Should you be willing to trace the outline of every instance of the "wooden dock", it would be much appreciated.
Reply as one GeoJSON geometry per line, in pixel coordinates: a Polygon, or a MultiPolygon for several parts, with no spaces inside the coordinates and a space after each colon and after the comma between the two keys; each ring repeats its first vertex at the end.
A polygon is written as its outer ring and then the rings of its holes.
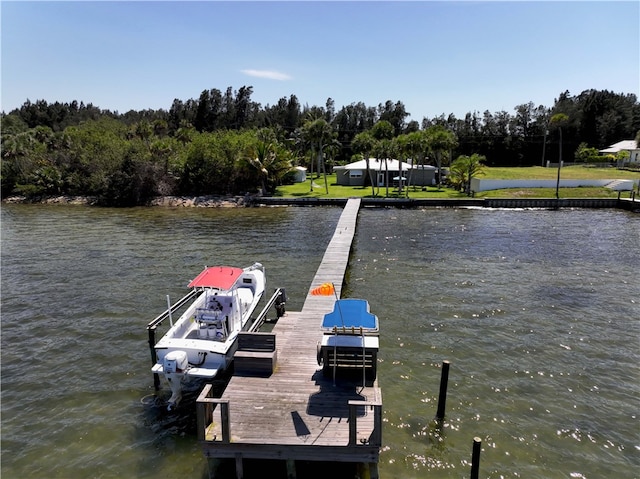
{"type": "Polygon", "coordinates": [[[281,460],[286,462],[288,477],[296,477],[295,461],[308,461],[357,463],[364,473],[375,479],[378,475],[377,466],[381,444],[381,426],[382,396],[376,380],[363,385],[363,378],[325,378],[317,361],[317,347],[322,335],[321,326],[323,316],[333,310],[335,296],[313,296],[310,291],[324,283],[333,283],[339,298],[341,292],[357,221],[360,199],[349,199],[311,285],[301,312],[289,312],[279,319],[274,328],[277,355],[274,371],[270,374],[252,374],[234,375],[220,398],[212,397],[212,388],[206,385],[198,399],[198,435],[207,458],[214,459],[235,458],[236,478],[243,478],[243,459],[281,460]]]}

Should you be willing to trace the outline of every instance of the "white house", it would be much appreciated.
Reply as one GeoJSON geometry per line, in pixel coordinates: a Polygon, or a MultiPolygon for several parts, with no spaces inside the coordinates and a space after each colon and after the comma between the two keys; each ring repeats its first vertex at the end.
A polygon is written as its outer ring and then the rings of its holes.
{"type": "MultiPolygon", "coordinates": [[[[635,140],[623,140],[606,148],[598,151],[602,154],[611,154],[615,155],[621,151],[629,151],[629,159],[624,163],[628,162],[635,163],[640,162],[640,149],[635,140]]],[[[623,166],[619,164],[618,166],[623,166]]]]}
{"type": "MultiPolygon", "coordinates": [[[[369,158],[369,169],[371,177],[370,182],[377,186],[385,186],[388,182],[390,186],[399,181],[408,184],[421,186],[433,184],[436,168],[428,165],[413,165],[409,163],[393,159],[385,159],[369,158]],[[402,168],[402,181],[400,177],[400,171],[402,168]]],[[[343,166],[336,166],[332,169],[336,174],[337,184],[348,186],[364,186],[367,167],[367,161],[363,159],[343,166]]]]}

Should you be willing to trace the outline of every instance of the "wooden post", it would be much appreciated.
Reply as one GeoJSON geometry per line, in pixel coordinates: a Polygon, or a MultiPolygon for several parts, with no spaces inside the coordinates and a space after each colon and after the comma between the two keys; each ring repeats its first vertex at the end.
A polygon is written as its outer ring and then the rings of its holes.
{"type": "Polygon", "coordinates": [[[479,479],[479,467],[481,447],[481,438],[477,437],[474,437],[473,444],[472,458],[471,471],[471,476],[470,474],[471,479],[479,479]]]}
{"type": "Polygon", "coordinates": [[[355,446],[357,442],[357,418],[357,406],[361,404],[361,401],[350,400],[348,401],[349,413],[349,437],[348,446],[355,446]]]}
{"type": "Polygon", "coordinates": [[[207,459],[208,477],[211,479],[217,478],[222,464],[222,459],[209,457],[207,455],[207,459]]]}
{"type": "MultiPolygon", "coordinates": [[[[148,342],[150,350],[152,365],[153,367],[157,361],[157,355],[155,349],[156,340],[155,339],[155,333],[156,327],[155,326],[151,327],[148,327],[148,342]]],[[[154,388],[157,392],[160,388],[160,379],[158,374],[154,373],[154,388]]]]}
{"type": "Polygon", "coordinates": [[[212,384],[206,384],[203,388],[196,402],[197,437],[199,441],[206,441],[206,430],[212,421],[212,414],[215,407],[221,400],[212,397],[212,384]]]}
{"type": "Polygon", "coordinates": [[[295,460],[291,459],[287,459],[286,462],[287,475],[287,479],[296,479],[297,475],[296,474],[295,460]]]}
{"type": "Polygon", "coordinates": [[[221,417],[222,437],[222,441],[227,444],[231,442],[230,427],[229,406],[229,402],[225,400],[220,400],[219,402],[221,417]]]}
{"type": "Polygon", "coordinates": [[[445,414],[446,400],[448,380],[450,361],[443,361],[442,366],[440,387],[437,412],[436,419],[441,421],[444,420],[445,414]]]}
{"type": "Polygon", "coordinates": [[[357,432],[357,408],[360,407],[373,409],[374,419],[373,429],[368,439],[369,445],[381,447],[382,437],[382,406],[381,402],[353,400],[348,400],[349,414],[348,418],[349,426],[349,437],[348,446],[354,446],[358,445],[357,432]]]}
{"type": "Polygon", "coordinates": [[[357,466],[357,477],[361,478],[362,479],[371,479],[370,467],[370,463],[358,463],[357,466]]]}
{"type": "MultiPolygon", "coordinates": [[[[219,406],[220,414],[220,420],[222,432],[222,442],[227,444],[231,442],[229,406],[229,400],[211,397],[212,393],[212,384],[206,384],[200,394],[196,403],[197,425],[197,433],[199,441],[206,441],[206,431],[213,419],[212,415],[215,408],[219,406]]],[[[215,441],[215,437],[209,440],[215,441]]]]}
{"type": "Polygon", "coordinates": [[[374,431],[371,440],[372,444],[375,446],[381,447],[382,443],[382,404],[373,404],[374,412],[374,431]]]}
{"type": "Polygon", "coordinates": [[[236,477],[238,479],[243,479],[244,477],[243,462],[243,458],[241,453],[236,453],[235,455],[236,477]]]}

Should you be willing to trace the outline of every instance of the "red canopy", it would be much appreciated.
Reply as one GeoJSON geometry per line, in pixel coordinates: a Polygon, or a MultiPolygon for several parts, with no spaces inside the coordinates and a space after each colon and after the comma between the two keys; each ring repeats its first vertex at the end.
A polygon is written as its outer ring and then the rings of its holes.
{"type": "Polygon", "coordinates": [[[188,287],[211,287],[226,290],[230,289],[235,283],[243,272],[243,269],[235,267],[219,266],[207,268],[191,281],[188,287]]]}

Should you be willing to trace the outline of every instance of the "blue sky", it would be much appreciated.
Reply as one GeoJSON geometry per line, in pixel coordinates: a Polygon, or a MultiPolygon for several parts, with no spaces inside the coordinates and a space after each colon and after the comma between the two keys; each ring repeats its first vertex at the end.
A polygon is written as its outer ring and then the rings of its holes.
{"type": "Polygon", "coordinates": [[[345,2],[341,1],[255,2],[147,2],[35,2],[1,1],[1,110],[7,112],[22,105],[27,99],[66,102],[76,100],[123,113],[131,109],[169,109],[174,99],[197,99],[204,89],[253,86],[252,100],[267,106],[295,93],[301,104],[324,106],[328,97],[334,100],[336,109],[357,101],[373,107],[388,100],[402,102],[414,120],[452,113],[461,118],[469,111],[512,112],[517,105],[529,102],[550,107],[561,92],[567,90],[574,96],[589,88],[640,95],[640,2],[469,1],[345,2]]]}

